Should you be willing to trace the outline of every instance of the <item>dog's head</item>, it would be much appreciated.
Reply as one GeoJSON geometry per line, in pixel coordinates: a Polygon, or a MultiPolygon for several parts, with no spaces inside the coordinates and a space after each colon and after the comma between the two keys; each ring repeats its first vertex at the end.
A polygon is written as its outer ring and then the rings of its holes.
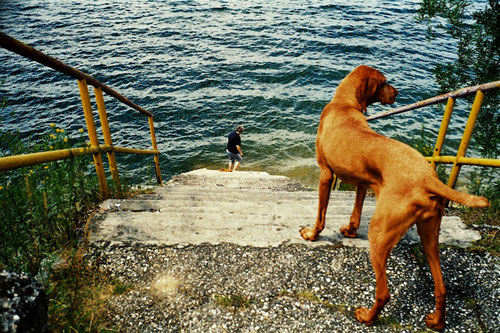
{"type": "Polygon", "coordinates": [[[398,93],[397,89],[387,83],[384,75],[374,68],[362,65],[356,68],[351,74],[356,80],[356,97],[362,109],[362,111],[366,113],[367,106],[376,102],[380,102],[384,105],[394,103],[396,97],[398,93]]]}

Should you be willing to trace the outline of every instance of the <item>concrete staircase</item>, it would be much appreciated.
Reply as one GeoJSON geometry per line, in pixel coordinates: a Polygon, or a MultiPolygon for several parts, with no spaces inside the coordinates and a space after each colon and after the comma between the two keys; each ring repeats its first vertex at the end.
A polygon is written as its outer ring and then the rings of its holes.
{"type": "MultiPolygon", "coordinates": [[[[368,247],[367,235],[369,222],[375,210],[375,198],[367,197],[364,205],[361,225],[356,239],[346,239],[339,234],[340,225],[348,223],[354,200],[354,192],[332,192],[327,215],[326,226],[317,242],[306,242],[299,236],[299,228],[306,226],[312,226],[315,222],[318,200],[318,192],[306,189],[300,184],[284,176],[275,176],[262,172],[221,172],[214,170],[201,169],[176,176],[164,186],[157,188],[153,194],[142,195],[126,200],[108,200],[103,203],[103,214],[93,225],[91,241],[134,242],[184,246],[206,243],[215,244],[226,242],[244,246],[264,247],[290,243],[306,244],[310,246],[343,244],[347,246],[368,247]]],[[[443,218],[440,242],[461,246],[468,246],[471,242],[480,238],[479,232],[467,229],[458,217],[447,216],[443,218]]],[[[416,232],[412,228],[402,241],[419,242],[416,232]]]]}

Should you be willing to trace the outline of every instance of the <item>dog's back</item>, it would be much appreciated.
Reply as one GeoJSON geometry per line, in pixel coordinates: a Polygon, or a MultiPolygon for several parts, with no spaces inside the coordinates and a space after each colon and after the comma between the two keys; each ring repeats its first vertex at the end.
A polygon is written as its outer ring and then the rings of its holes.
{"type": "Polygon", "coordinates": [[[488,199],[471,195],[451,189],[439,181],[436,173],[422,155],[415,149],[401,142],[386,137],[372,130],[369,126],[364,115],[351,99],[343,97],[342,93],[352,92],[352,88],[345,88],[344,85],[351,85],[350,75],[341,82],[332,100],[323,110],[317,135],[316,148],[318,163],[328,166],[338,177],[351,184],[369,186],[374,190],[375,194],[379,193],[382,186],[390,186],[398,189],[415,187],[415,186],[424,188],[429,192],[449,200],[473,207],[484,207],[489,206],[488,199]]]}

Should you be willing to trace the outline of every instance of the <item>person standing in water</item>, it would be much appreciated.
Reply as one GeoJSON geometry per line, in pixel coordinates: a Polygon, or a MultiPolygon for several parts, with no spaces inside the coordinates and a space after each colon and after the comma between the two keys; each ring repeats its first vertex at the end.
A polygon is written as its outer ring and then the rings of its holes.
{"type": "Polygon", "coordinates": [[[243,153],[241,149],[241,137],[240,137],[244,130],[244,126],[238,125],[235,130],[229,134],[226,147],[226,152],[229,158],[229,169],[228,171],[232,172],[237,170],[242,160],[243,153]]]}

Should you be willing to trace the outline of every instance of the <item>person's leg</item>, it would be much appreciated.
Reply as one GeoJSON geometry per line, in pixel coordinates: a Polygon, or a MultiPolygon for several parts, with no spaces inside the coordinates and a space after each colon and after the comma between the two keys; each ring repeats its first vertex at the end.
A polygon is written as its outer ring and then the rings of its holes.
{"type": "Polygon", "coordinates": [[[227,150],[226,151],[226,152],[229,158],[228,167],[228,171],[232,171],[234,159],[233,155],[227,150]]]}
{"type": "Polygon", "coordinates": [[[234,169],[233,167],[232,171],[236,171],[237,170],[239,166],[242,161],[242,158],[240,154],[235,154],[233,155],[234,161],[234,169]]]}

